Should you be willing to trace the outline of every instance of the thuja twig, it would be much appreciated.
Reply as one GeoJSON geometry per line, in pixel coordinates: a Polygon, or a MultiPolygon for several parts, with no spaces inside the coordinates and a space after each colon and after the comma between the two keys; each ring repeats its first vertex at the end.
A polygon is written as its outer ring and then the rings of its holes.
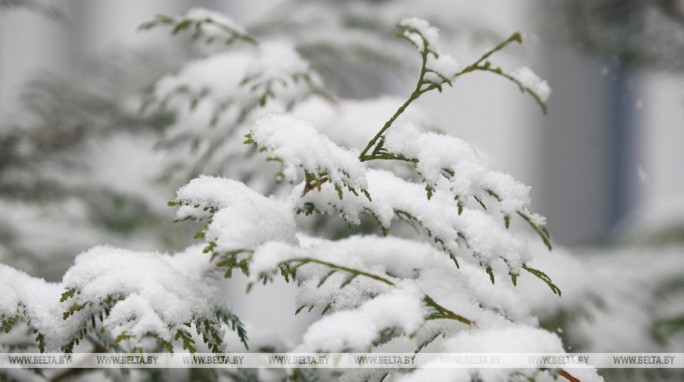
{"type": "MultiPolygon", "coordinates": [[[[284,261],[278,264],[279,266],[286,266],[294,280],[297,268],[307,264],[319,264],[337,271],[342,271],[352,274],[342,285],[348,284],[354,277],[360,276],[372,279],[390,286],[396,286],[396,284],[387,278],[371,273],[348,267],[330,262],[312,258],[304,257],[306,258],[295,258],[284,261]]],[[[458,321],[467,325],[475,326],[476,322],[454,312],[438,303],[428,294],[424,294],[423,301],[426,306],[435,310],[427,316],[425,320],[448,319],[458,321]]],[[[319,287],[324,283],[333,272],[327,274],[322,282],[319,283],[319,287]]]]}

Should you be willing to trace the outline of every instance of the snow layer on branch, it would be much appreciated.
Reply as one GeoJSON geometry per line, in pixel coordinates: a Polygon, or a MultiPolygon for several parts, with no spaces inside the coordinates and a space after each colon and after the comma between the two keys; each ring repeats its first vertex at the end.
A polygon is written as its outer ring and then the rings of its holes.
{"type": "MultiPolygon", "coordinates": [[[[243,35],[247,33],[243,27],[224,14],[198,7],[199,8],[193,8],[187,11],[184,17],[184,19],[200,22],[211,20],[216,23],[220,24],[234,31],[243,35]]],[[[206,24],[203,27],[203,34],[215,34],[220,35],[226,32],[216,25],[206,24]]]]}
{"type": "Polygon", "coordinates": [[[46,282],[42,279],[32,277],[23,272],[16,270],[0,263],[0,265],[0,319],[6,320],[17,316],[21,320],[30,321],[30,326],[43,335],[46,345],[46,350],[56,350],[69,341],[71,337],[80,329],[80,323],[73,321],[66,321],[61,319],[66,306],[59,302],[63,289],[60,284],[46,282]]]}
{"type": "Polygon", "coordinates": [[[124,332],[140,342],[143,335],[153,334],[167,341],[171,341],[176,329],[198,317],[216,317],[216,313],[230,313],[229,306],[221,289],[204,270],[209,270],[209,260],[207,256],[202,256],[200,247],[193,247],[175,258],[163,254],[134,252],[105,246],[101,246],[82,253],[76,258],[74,266],[65,274],[62,285],[68,290],[77,291],[72,297],[66,300],[65,305],[74,304],[85,304],[84,313],[96,314],[102,307],[97,306],[111,298],[117,300],[104,324],[116,336],[124,332]],[[186,267],[188,256],[193,256],[195,260],[203,266],[186,267]]]}
{"type": "MultiPolygon", "coordinates": [[[[276,272],[280,264],[289,260],[309,258],[349,268],[362,270],[395,283],[412,283],[417,289],[429,294],[446,306],[478,322],[479,327],[502,326],[511,319],[524,323],[536,324],[524,300],[505,281],[493,284],[478,265],[462,264],[460,269],[456,268],[448,257],[428,244],[394,237],[364,236],[354,236],[338,241],[314,239],[300,236],[301,248],[280,243],[268,243],[257,249],[252,256],[250,267],[251,278],[256,282],[259,274],[276,272]]],[[[326,308],[335,311],[354,308],[375,296],[385,293],[395,288],[385,283],[360,275],[343,288],[339,288],[352,274],[339,269],[330,275],[332,268],[312,262],[297,268],[297,280],[301,282],[297,298],[297,306],[326,308]]]]}
{"type": "Polygon", "coordinates": [[[320,79],[310,68],[308,62],[302,59],[291,44],[283,42],[265,42],[252,49],[235,50],[217,54],[191,62],[183,67],[178,73],[164,77],[156,83],[153,93],[155,103],[162,108],[169,107],[176,109],[189,107],[193,110],[199,100],[208,99],[212,105],[216,116],[232,122],[244,117],[244,112],[256,107],[265,105],[267,101],[273,100],[282,105],[290,105],[301,100],[312,92],[312,87],[320,85],[320,79]]]}
{"type": "Polygon", "coordinates": [[[425,20],[417,18],[404,18],[399,22],[398,26],[403,29],[402,36],[412,42],[421,53],[425,55],[426,63],[425,67],[426,71],[424,79],[431,83],[439,85],[445,82],[450,83],[462,66],[451,56],[442,52],[439,42],[439,32],[437,28],[431,25],[425,20]]]}
{"type": "MultiPolygon", "coordinates": [[[[393,114],[405,100],[400,98],[386,96],[373,99],[356,100],[348,99],[338,100],[338,104],[333,104],[319,97],[312,97],[297,105],[292,113],[297,118],[309,122],[338,145],[348,148],[354,148],[363,147],[368,141],[376,130],[386,122],[388,116],[393,114]]],[[[399,120],[406,119],[417,122],[420,126],[431,126],[436,124],[431,116],[417,105],[413,105],[402,114],[399,120]]]]}
{"type": "MultiPolygon", "coordinates": [[[[561,341],[557,335],[541,329],[524,326],[511,326],[503,328],[479,329],[460,332],[443,342],[440,348],[440,352],[451,353],[565,353],[561,341]]],[[[415,382],[427,380],[436,381],[470,381],[475,377],[483,381],[501,381],[510,380],[513,374],[527,377],[542,381],[552,381],[556,380],[548,372],[530,368],[510,369],[491,368],[473,369],[431,369],[429,363],[425,368],[417,370],[413,373],[398,379],[402,382],[415,382]]],[[[595,369],[572,369],[572,375],[580,378],[581,381],[598,382],[603,381],[595,369]]]]}
{"type": "Polygon", "coordinates": [[[291,243],[297,243],[294,216],[289,206],[282,202],[264,196],[252,190],[242,183],[225,178],[217,177],[200,176],[178,190],[176,201],[182,205],[176,214],[180,220],[188,217],[203,218],[213,215],[206,231],[206,238],[211,242],[215,243],[217,251],[231,251],[254,248],[268,241],[281,241],[291,243]]]}
{"type": "MultiPolygon", "coordinates": [[[[388,151],[418,160],[416,167],[427,185],[436,190],[444,187],[456,196],[461,203],[465,203],[474,196],[485,201],[489,195],[489,191],[493,192],[499,200],[499,208],[504,215],[510,216],[519,211],[528,211],[530,203],[530,188],[518,181],[508,174],[493,170],[478,154],[474,147],[468,143],[458,138],[434,133],[421,133],[414,125],[407,123],[401,123],[388,130],[385,141],[385,146],[388,151]]],[[[543,218],[534,215],[533,220],[538,224],[544,224],[543,218]]]]}
{"type": "Polygon", "coordinates": [[[334,184],[349,187],[355,190],[363,190],[367,188],[366,176],[366,168],[358,161],[358,152],[340,147],[307,123],[287,115],[270,115],[260,119],[250,133],[250,137],[260,148],[264,148],[271,152],[271,156],[282,162],[283,166],[282,173],[286,180],[293,181],[299,180],[298,169],[302,169],[310,174],[328,178],[334,184]]]}
{"type": "Polygon", "coordinates": [[[441,50],[439,43],[439,32],[437,28],[431,25],[425,20],[414,17],[401,19],[397,26],[404,29],[403,35],[413,42],[420,51],[424,50],[425,48],[439,53],[441,50]]]}
{"type": "Polygon", "coordinates": [[[307,210],[307,202],[323,213],[340,214],[350,223],[359,224],[361,212],[370,212],[385,227],[389,227],[397,214],[417,223],[443,249],[452,256],[471,254],[481,263],[487,266],[492,265],[496,259],[503,259],[511,272],[517,274],[522,264],[528,260],[529,256],[525,242],[515,237],[504,228],[502,224],[481,210],[466,208],[460,214],[456,205],[450,197],[443,193],[436,194],[429,201],[426,197],[424,188],[418,184],[406,181],[384,170],[369,170],[367,176],[372,202],[362,197],[351,195],[340,200],[332,187],[323,184],[320,191],[316,190],[308,193],[302,197],[298,194],[291,195],[301,210],[307,210]]]}
{"type": "Polygon", "coordinates": [[[323,350],[332,351],[343,351],[349,349],[363,349],[371,345],[381,331],[388,328],[397,328],[405,332],[413,332],[422,323],[425,312],[422,302],[422,295],[412,287],[406,286],[394,290],[364,303],[358,309],[347,311],[340,311],[323,318],[310,326],[303,337],[303,342],[294,352],[306,352],[323,350]]]}
{"type": "Polygon", "coordinates": [[[510,74],[513,78],[517,79],[523,86],[530,89],[539,96],[541,100],[545,102],[550,97],[551,93],[551,89],[547,82],[548,81],[543,80],[535,73],[528,67],[520,67],[514,71],[510,74]]]}

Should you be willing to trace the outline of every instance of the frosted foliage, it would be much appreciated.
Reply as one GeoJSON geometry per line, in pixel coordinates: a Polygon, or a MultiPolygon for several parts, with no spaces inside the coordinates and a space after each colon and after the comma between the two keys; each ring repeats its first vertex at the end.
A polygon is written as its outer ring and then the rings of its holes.
{"type": "Polygon", "coordinates": [[[221,119],[225,123],[240,122],[252,108],[265,105],[268,100],[277,104],[290,105],[301,100],[312,92],[312,87],[320,85],[320,78],[311,71],[307,62],[301,58],[292,45],[285,42],[265,42],[254,48],[217,53],[188,63],[176,74],[166,76],[156,83],[152,100],[161,108],[185,109],[189,107],[194,109],[199,101],[207,99],[214,113],[213,125],[221,119]]]}
{"type": "Polygon", "coordinates": [[[551,89],[546,81],[542,79],[528,67],[521,67],[512,72],[511,76],[518,80],[523,86],[528,88],[538,95],[542,101],[546,101],[550,97],[551,93],[551,89]]]}
{"type": "Polygon", "coordinates": [[[320,84],[320,78],[310,71],[309,64],[299,56],[293,45],[285,42],[268,42],[259,46],[258,54],[255,60],[250,65],[246,74],[247,86],[251,86],[252,91],[271,85],[274,98],[286,104],[290,104],[302,98],[310,92],[309,84],[314,83],[320,84]]]}
{"type": "Polygon", "coordinates": [[[366,347],[371,345],[381,331],[387,328],[398,328],[405,332],[410,332],[418,328],[423,320],[424,309],[421,302],[420,294],[409,288],[399,288],[393,291],[366,302],[353,311],[341,311],[321,319],[309,327],[303,337],[303,343],[295,350],[304,352],[322,350],[333,351],[341,351],[351,349],[362,350],[366,347]]]}
{"type": "Polygon", "coordinates": [[[269,151],[272,156],[281,162],[283,166],[282,173],[286,180],[293,181],[299,179],[298,170],[301,169],[309,173],[327,177],[334,185],[343,185],[358,190],[363,190],[367,188],[365,176],[366,168],[358,161],[358,152],[340,147],[307,123],[286,115],[269,115],[259,120],[249,135],[256,145],[269,151]]]}
{"type": "MultiPolygon", "coordinates": [[[[463,331],[448,339],[441,344],[440,351],[450,353],[564,353],[560,338],[554,334],[542,329],[523,326],[511,326],[504,328],[497,328],[481,330],[463,331]]],[[[440,381],[470,381],[474,378],[484,381],[501,381],[510,380],[510,374],[515,374],[536,380],[556,380],[545,371],[530,368],[510,369],[487,368],[479,369],[430,369],[429,363],[425,369],[421,369],[412,374],[399,379],[403,382],[422,381],[426,379],[440,381]]],[[[572,375],[588,382],[600,382],[604,379],[598,375],[595,369],[589,368],[580,370],[572,370],[572,375]]]]}
{"type": "Polygon", "coordinates": [[[461,66],[452,56],[445,54],[441,54],[438,56],[430,53],[427,57],[427,61],[426,66],[427,72],[424,78],[430,82],[439,84],[443,82],[450,82],[461,68],[461,66]]]}
{"type": "Polygon", "coordinates": [[[398,212],[400,216],[410,215],[418,221],[421,228],[432,237],[439,246],[453,256],[473,255],[478,262],[489,265],[499,258],[504,260],[512,273],[519,274],[520,267],[529,257],[525,242],[515,237],[503,227],[503,224],[484,212],[476,209],[464,209],[460,215],[457,206],[446,194],[438,193],[428,200],[422,186],[402,179],[389,172],[381,170],[369,170],[368,175],[369,192],[372,196],[372,202],[358,196],[351,195],[340,200],[333,188],[323,184],[320,192],[311,192],[298,199],[301,209],[306,209],[306,203],[311,203],[321,212],[340,214],[349,222],[354,224],[359,223],[361,212],[370,212],[384,227],[389,227],[398,212]]]}
{"type": "MultiPolygon", "coordinates": [[[[469,316],[476,318],[480,326],[499,325],[505,321],[482,309],[494,309],[520,321],[532,323],[526,305],[510,286],[503,283],[492,284],[477,265],[464,264],[458,270],[448,258],[428,244],[394,237],[355,236],[339,241],[313,240],[302,237],[303,247],[297,247],[276,243],[268,243],[257,249],[253,255],[249,271],[255,282],[259,274],[274,272],[280,264],[293,259],[310,258],[356,269],[364,269],[394,282],[413,280],[413,285],[420,290],[430,291],[442,301],[461,310],[466,309],[469,316]]],[[[306,281],[301,285],[297,298],[299,306],[329,306],[333,310],[354,308],[362,302],[393,288],[386,284],[368,278],[358,277],[343,289],[338,288],[350,275],[341,272],[329,276],[330,268],[313,264],[306,267],[300,267],[297,274],[306,281]]]]}
{"type": "MultiPolygon", "coordinates": [[[[339,100],[336,105],[317,97],[312,97],[301,103],[293,110],[293,115],[297,118],[309,122],[337,144],[349,148],[358,148],[367,143],[370,133],[384,124],[388,116],[392,114],[403,101],[402,99],[386,96],[373,99],[355,100],[347,99],[339,100]]],[[[436,124],[431,115],[420,109],[418,105],[414,105],[407,109],[402,117],[416,122],[422,126],[431,126],[436,124]]]]}
{"type": "MultiPolygon", "coordinates": [[[[460,202],[464,203],[474,196],[485,201],[490,191],[496,194],[500,202],[499,207],[503,214],[509,216],[514,214],[518,211],[528,211],[530,203],[529,188],[509,175],[492,169],[478,154],[475,148],[468,143],[458,138],[434,133],[422,133],[414,126],[408,123],[400,123],[389,131],[386,137],[385,146],[388,150],[408,158],[417,159],[416,168],[428,186],[438,190],[446,179],[446,187],[460,202]]],[[[543,224],[542,217],[535,216],[537,222],[543,224]]]]}
{"type": "MultiPolygon", "coordinates": [[[[96,247],[78,256],[73,267],[64,275],[63,288],[78,291],[72,298],[67,300],[65,304],[86,304],[84,312],[94,314],[101,308],[88,302],[104,302],[110,297],[118,301],[103,324],[115,334],[125,332],[140,342],[142,335],[153,334],[169,342],[176,329],[198,317],[214,316],[217,312],[229,313],[229,307],[222,290],[202,268],[209,267],[188,267],[183,266],[187,260],[180,259],[174,260],[168,255],[135,252],[109,247],[96,247]]],[[[196,262],[208,264],[208,258],[202,255],[198,247],[190,252],[178,256],[187,256],[191,253],[196,262]]]]}
{"type": "Polygon", "coordinates": [[[60,296],[62,289],[59,284],[45,282],[41,279],[35,278],[7,266],[0,264],[0,309],[0,318],[4,320],[15,317],[25,321],[30,321],[30,326],[38,331],[44,338],[46,345],[46,350],[56,351],[61,346],[68,342],[73,334],[80,329],[79,322],[61,320],[62,314],[65,310],[65,306],[60,303],[60,296]]]}
{"type": "Polygon", "coordinates": [[[216,177],[200,176],[177,191],[176,203],[183,204],[176,215],[181,219],[189,217],[200,218],[208,217],[213,212],[213,216],[206,230],[206,238],[215,244],[218,251],[232,251],[249,248],[253,248],[263,243],[270,241],[296,242],[294,216],[290,209],[287,205],[270,198],[265,197],[249,188],[242,183],[228,179],[216,177]]]}
{"type": "Polygon", "coordinates": [[[427,82],[439,85],[446,82],[450,83],[462,67],[452,56],[442,52],[439,42],[439,33],[437,29],[426,21],[418,18],[405,18],[400,21],[398,26],[403,29],[402,36],[412,42],[423,55],[425,62],[425,68],[426,72],[424,78],[427,82]]]}
{"type": "MultiPolygon", "coordinates": [[[[246,30],[240,25],[233,21],[232,19],[221,13],[212,11],[204,8],[191,8],[185,15],[185,19],[186,19],[198,22],[202,21],[211,20],[229,28],[241,34],[246,34],[246,30]]],[[[225,33],[219,26],[211,25],[203,25],[204,33],[219,34],[225,33]]]]}
{"type": "Polygon", "coordinates": [[[439,43],[439,32],[437,28],[431,25],[425,20],[413,17],[414,18],[403,18],[398,24],[399,27],[404,29],[403,35],[411,40],[416,46],[420,50],[427,48],[437,52],[441,50],[439,43]]]}

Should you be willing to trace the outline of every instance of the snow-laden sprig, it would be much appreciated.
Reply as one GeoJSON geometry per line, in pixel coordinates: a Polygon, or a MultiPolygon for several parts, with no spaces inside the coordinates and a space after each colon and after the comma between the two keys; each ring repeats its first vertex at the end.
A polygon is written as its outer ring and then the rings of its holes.
{"type": "Polygon", "coordinates": [[[236,124],[242,122],[257,109],[265,106],[270,102],[275,102],[288,110],[313,93],[323,94],[321,77],[311,70],[309,64],[296,51],[292,45],[284,42],[266,42],[251,49],[223,52],[193,61],[184,66],[179,72],[162,78],[155,85],[153,92],[145,97],[141,106],[142,112],[155,108],[160,111],[164,111],[185,108],[195,111],[202,102],[207,102],[212,110],[210,126],[214,127],[220,122],[224,124],[236,124]]]}
{"type": "Polygon", "coordinates": [[[370,197],[367,190],[366,167],[359,161],[355,152],[341,147],[332,142],[328,137],[320,133],[306,122],[298,120],[288,115],[270,115],[259,120],[247,136],[245,143],[256,145],[260,151],[267,151],[270,155],[268,159],[280,162],[283,166],[279,176],[290,182],[294,182],[301,178],[299,171],[303,171],[305,185],[301,195],[305,195],[314,189],[320,189],[321,185],[329,182],[334,188],[339,199],[343,199],[343,189],[349,190],[354,195],[364,194],[369,201],[370,197]]]}
{"type": "MultiPolygon", "coordinates": [[[[445,353],[565,353],[560,338],[555,334],[542,329],[527,326],[507,327],[480,329],[458,333],[440,344],[439,351],[445,353]]],[[[511,369],[495,368],[470,368],[448,369],[435,367],[440,361],[436,360],[427,363],[424,367],[396,378],[401,382],[438,381],[469,382],[474,380],[489,381],[522,380],[545,381],[558,381],[560,376],[569,381],[602,382],[603,378],[599,376],[596,369],[589,367],[581,369],[573,369],[571,375],[568,371],[561,369],[551,369],[515,368],[511,369]]]]}
{"type": "Polygon", "coordinates": [[[231,311],[220,287],[212,281],[213,267],[208,260],[197,259],[202,249],[194,247],[173,256],[149,253],[140,253],[108,247],[96,247],[78,256],[74,264],[60,283],[48,283],[0,264],[0,285],[4,291],[0,297],[0,319],[5,333],[21,329],[20,323],[24,323],[33,334],[39,351],[43,352],[47,350],[70,352],[81,342],[87,340],[97,348],[111,351],[174,350],[175,344],[193,353],[197,349],[196,338],[189,330],[193,327],[206,347],[215,352],[224,351],[223,336],[226,327],[232,328],[246,347],[246,333],[239,319],[231,311]],[[155,339],[156,347],[150,348],[149,339],[155,339]]]}
{"type": "Polygon", "coordinates": [[[62,284],[64,290],[60,300],[65,307],[62,319],[78,322],[81,331],[62,347],[68,353],[90,332],[108,349],[143,350],[146,338],[154,338],[161,349],[172,352],[177,341],[184,349],[194,353],[198,348],[190,328],[194,328],[211,351],[223,352],[223,327],[228,326],[237,332],[246,347],[246,334],[240,321],[231,311],[219,285],[212,281],[212,266],[209,261],[202,261],[197,258],[202,252],[196,247],[172,257],[150,253],[139,253],[108,247],[97,247],[78,256],[73,267],[65,274],[62,284]]]}
{"type": "Polygon", "coordinates": [[[495,269],[499,261],[503,261],[509,274],[514,282],[522,269],[527,269],[526,263],[530,258],[525,242],[515,237],[491,216],[484,211],[474,208],[458,208],[451,198],[444,193],[435,194],[431,199],[425,198],[424,186],[404,180],[387,171],[379,170],[369,170],[367,174],[369,192],[373,197],[372,201],[353,195],[340,200],[333,188],[325,184],[318,190],[302,196],[293,192],[292,197],[299,213],[310,214],[315,212],[339,215],[351,224],[360,225],[362,213],[368,213],[376,219],[386,232],[395,220],[405,220],[424,233],[458,265],[458,258],[471,257],[488,271],[493,281],[495,269]]]}
{"type": "Polygon", "coordinates": [[[68,343],[81,329],[77,321],[65,321],[61,319],[64,308],[59,301],[62,290],[61,285],[56,283],[49,283],[42,279],[35,278],[7,266],[0,264],[0,314],[0,321],[3,333],[8,333],[12,330],[21,330],[21,323],[27,325],[28,331],[41,353],[47,350],[56,351],[68,343]]]}
{"type": "Polygon", "coordinates": [[[273,199],[265,197],[249,188],[242,183],[224,178],[201,176],[178,190],[176,199],[168,203],[172,206],[180,206],[177,212],[178,219],[207,219],[206,225],[194,236],[198,238],[205,238],[207,242],[204,252],[212,254],[212,259],[218,259],[217,266],[225,268],[225,277],[230,277],[233,267],[239,267],[246,271],[245,255],[249,255],[255,248],[267,242],[297,243],[294,215],[288,205],[273,199]]]}
{"type": "Polygon", "coordinates": [[[244,28],[225,15],[202,8],[194,8],[187,11],[185,15],[178,17],[174,17],[163,15],[157,15],[153,20],[141,24],[139,30],[148,30],[159,27],[166,26],[172,28],[171,33],[175,35],[186,30],[190,33],[193,40],[202,39],[209,44],[216,42],[222,42],[229,45],[237,41],[242,41],[251,44],[257,44],[256,40],[248,34],[244,28]]]}
{"type": "Polygon", "coordinates": [[[507,229],[513,216],[517,215],[533,227],[548,248],[551,249],[550,236],[545,226],[545,218],[530,212],[530,188],[506,173],[494,170],[480,157],[473,146],[458,138],[436,133],[423,133],[409,123],[400,123],[388,132],[384,141],[384,148],[393,155],[413,165],[425,184],[428,200],[438,191],[447,192],[454,197],[458,208],[458,213],[461,214],[472,199],[484,209],[488,209],[487,199],[492,197],[497,203],[498,210],[502,215],[507,229]]]}
{"type": "Polygon", "coordinates": [[[523,92],[530,94],[540,106],[545,114],[547,110],[545,102],[551,92],[548,84],[527,68],[521,68],[512,73],[508,73],[499,67],[494,67],[488,58],[513,42],[523,43],[521,33],[516,33],[487,52],[474,62],[467,66],[463,67],[452,57],[442,52],[439,42],[439,33],[437,29],[426,21],[418,18],[406,18],[399,22],[399,36],[407,40],[417,48],[421,56],[421,67],[417,84],[410,96],[397,110],[369,142],[359,155],[362,161],[373,160],[394,159],[405,160],[400,154],[389,152],[384,146],[385,134],[400,115],[404,113],[405,109],[424,94],[435,89],[441,91],[444,85],[452,86],[454,80],[461,76],[474,71],[484,71],[497,74],[517,84],[523,92]]]}

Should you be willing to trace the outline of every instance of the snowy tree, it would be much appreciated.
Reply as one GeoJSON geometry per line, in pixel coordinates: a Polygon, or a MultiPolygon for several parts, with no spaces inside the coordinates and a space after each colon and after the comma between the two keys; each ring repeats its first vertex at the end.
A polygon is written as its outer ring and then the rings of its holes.
{"type": "MultiPolygon", "coordinates": [[[[414,90],[376,126],[377,113],[388,111],[388,100],[350,101],[335,98],[305,58],[288,42],[259,40],[228,17],[202,9],[194,9],[179,17],[160,16],[141,27],[145,29],[169,27],[173,34],[188,33],[196,43],[227,46],[183,65],[179,70],[156,81],[142,103],[142,119],[173,111],[177,119],[164,131],[160,146],[177,148],[164,164],[168,176],[188,181],[170,202],[179,221],[199,221],[198,243],[172,255],[99,246],[81,253],[59,282],[51,283],[1,265],[0,318],[5,331],[1,345],[8,350],[127,352],[224,352],[238,344],[255,347],[242,323],[225,299],[221,281],[240,271],[254,284],[271,282],[276,276],[298,285],[296,313],[317,309],[322,315],[307,329],[300,344],[286,350],[296,352],[397,352],[415,354],[427,349],[439,352],[565,352],[558,335],[541,328],[516,286],[520,279],[532,278],[547,286],[548,299],[562,293],[549,276],[529,264],[532,259],[527,240],[509,229],[516,219],[528,224],[550,251],[551,242],[544,218],[530,211],[529,188],[505,173],[492,168],[467,141],[426,129],[410,110],[414,102],[426,93],[452,86],[460,77],[475,72],[489,72],[511,82],[545,110],[551,88],[528,67],[507,70],[492,62],[496,53],[523,39],[517,32],[465,66],[441,49],[437,28],[420,18],[403,18],[398,24],[398,36],[416,49],[420,65],[414,90]],[[342,238],[335,238],[339,221],[350,226],[342,238]],[[311,224],[314,216],[323,216],[325,224],[311,224]],[[273,171],[255,171],[269,161],[273,171]],[[367,222],[374,221],[377,227],[369,230],[367,222]],[[201,172],[231,176],[205,176],[201,172]]],[[[424,369],[408,370],[341,370],[328,373],[346,380],[502,380],[518,378],[533,380],[602,380],[594,370],[496,369],[424,369]]],[[[307,380],[317,373],[294,370],[284,376],[293,380],[307,380]]],[[[264,376],[246,371],[218,377],[235,379],[264,376]]],[[[283,348],[277,339],[271,339],[270,348],[283,348]]]]}

